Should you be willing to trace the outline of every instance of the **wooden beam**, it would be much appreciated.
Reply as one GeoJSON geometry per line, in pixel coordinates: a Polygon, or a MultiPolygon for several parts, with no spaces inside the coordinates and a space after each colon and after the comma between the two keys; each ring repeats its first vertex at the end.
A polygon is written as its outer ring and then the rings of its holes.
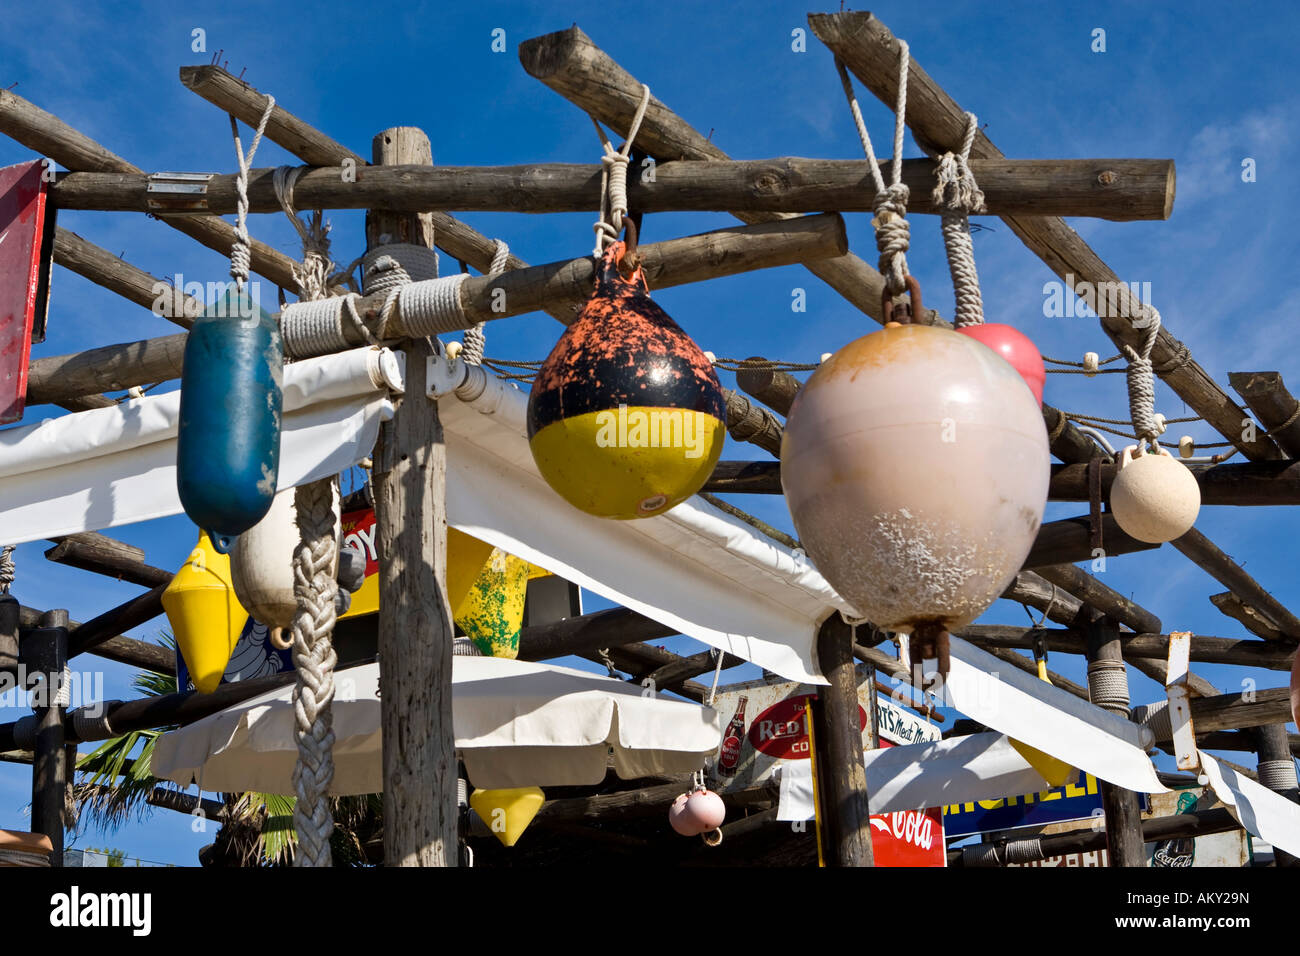
{"type": "MultiPolygon", "coordinates": [[[[1290,671],[1296,651],[1294,647],[1264,641],[1193,635],[1191,639],[1191,659],[1195,662],[1235,665],[1282,671],[1290,671]]],[[[1084,653],[1085,634],[1081,628],[1073,627],[1040,629],[1000,625],[969,625],[956,634],[984,649],[999,648],[1032,649],[1036,636],[1043,635],[1048,651],[1054,653],[1084,653]]],[[[1124,659],[1130,663],[1140,660],[1166,660],[1168,651],[1168,635],[1149,633],[1121,634],[1124,659]]]]}
{"type": "MultiPolygon", "coordinates": [[[[1137,793],[1102,780],[1099,784],[1104,814],[1106,843],[1109,854],[1109,865],[1113,867],[1132,867],[1145,865],[1140,802],[1137,793]]],[[[1096,612],[1087,624],[1088,689],[1093,703],[1126,719],[1130,716],[1127,684],[1121,701],[1101,678],[1108,668],[1118,668],[1122,676],[1124,667],[1118,622],[1096,612]]]]}
{"type": "MultiPolygon", "coordinates": [[[[1032,568],[1093,560],[1089,516],[1084,516],[1044,523],[1040,528],[1033,546],[1024,563],[1025,567],[1032,568]]],[[[1106,558],[1134,552],[1156,549],[1159,545],[1140,541],[1128,535],[1121,529],[1110,512],[1103,514],[1103,544],[1106,558]]]]}
{"type": "MultiPolygon", "coordinates": [[[[594,652],[585,652],[578,655],[596,663],[605,664],[601,651],[608,655],[616,668],[629,674],[634,682],[641,682],[658,669],[679,664],[684,658],[658,647],[643,642],[619,645],[612,645],[594,652]]],[[[692,680],[684,680],[670,691],[699,703],[707,702],[710,688],[692,680]]],[[[661,686],[659,690],[670,690],[661,686]]]]}
{"type": "MultiPolygon", "coordinates": [[[[847,247],[842,219],[832,213],[748,227],[732,227],[640,247],[651,288],[662,288],[832,255],[847,247]]],[[[33,360],[29,369],[28,404],[53,402],[95,391],[123,389],[180,377],[186,333],[33,360]]],[[[571,322],[589,295],[596,269],[589,256],[516,270],[495,277],[477,276],[465,280],[460,289],[461,304],[472,321],[489,321],[544,308],[571,322]]],[[[358,311],[369,324],[377,325],[385,296],[371,295],[359,300],[358,311]]],[[[405,330],[398,309],[387,327],[393,337],[400,337],[405,330]]],[[[360,332],[349,325],[347,331],[350,347],[366,344],[360,332]]]]}
{"type": "Polygon", "coordinates": [[[55,545],[43,553],[48,560],[151,588],[170,583],[174,573],[145,563],[143,550],[94,532],[85,532],[54,539],[55,545]]]}
{"type": "Polygon", "coordinates": [[[1043,578],[1136,632],[1160,633],[1163,629],[1159,618],[1133,601],[1127,598],[1072,563],[1039,567],[1036,572],[1043,578]]]}
{"type": "Polygon", "coordinates": [[[745,461],[723,460],[718,463],[702,490],[716,494],[725,493],[770,494],[775,495],[783,494],[780,478],[780,461],[745,461]]]}
{"type": "MultiPolygon", "coordinates": [[[[1037,667],[1035,662],[1029,658],[1010,649],[994,646],[988,646],[983,648],[991,654],[1025,672],[1037,676],[1037,667]]],[[[1049,670],[1048,675],[1052,685],[1058,687],[1085,701],[1090,700],[1088,688],[1078,684],[1058,673],[1049,670]]]]}
{"type": "Polygon", "coordinates": [[[1229,384],[1244,400],[1264,428],[1268,429],[1279,446],[1290,458],[1300,458],[1300,404],[1287,389],[1279,372],[1239,372],[1229,373],[1229,384]]]}
{"type": "Polygon", "coordinates": [[[747,366],[736,371],[737,383],[741,390],[783,416],[788,417],[790,409],[802,383],[788,372],[774,369],[766,366],[767,360],[760,357],[753,357],[746,360],[747,366]]]}
{"type": "MultiPolygon", "coordinates": [[[[547,800],[534,818],[533,825],[549,826],[562,823],[607,821],[611,819],[632,819],[665,814],[674,798],[689,788],[689,781],[683,780],[602,794],[547,800]]],[[[719,794],[730,808],[748,807],[776,801],[779,797],[779,788],[774,785],[765,785],[744,790],[719,794]]]]}
{"type": "MultiPolygon", "coordinates": [[[[519,59],[527,72],[621,136],[626,136],[642,97],[642,85],[576,27],[527,40],[519,46],[519,59]]],[[[652,95],[636,139],[637,147],[661,163],[676,160],[728,160],[728,155],[652,95]]],[[[864,313],[882,323],[881,296],[884,287],[881,275],[856,255],[847,252],[836,258],[804,263],[807,268],[864,313]]],[[[783,214],[755,213],[739,217],[750,223],[771,221],[783,214]]],[[[923,319],[930,323],[939,317],[929,309],[923,319]]]]}
{"type": "MultiPolygon", "coordinates": [[[[1049,437],[1049,451],[1064,463],[1086,463],[1101,452],[1099,447],[1094,441],[1079,430],[1072,421],[1066,418],[1064,413],[1049,405],[1043,404],[1042,410],[1049,437]]],[[[1085,493],[1083,500],[1088,500],[1085,493]]]]}
{"type": "MultiPolygon", "coordinates": [[[[1004,217],[1003,221],[1051,269],[1098,313],[1103,329],[1116,344],[1138,345],[1145,331],[1134,326],[1145,313],[1129,289],[1084,240],[1059,217],[1004,217]]],[[[1156,372],[1184,401],[1251,460],[1277,459],[1283,455],[1275,443],[1262,432],[1249,441],[1243,435],[1244,412],[1191,356],[1186,347],[1162,327],[1151,356],[1156,372]]],[[[808,15],[811,30],[870,91],[892,108],[897,96],[899,53],[898,41],[881,21],[865,11],[808,15]]],[[[916,58],[911,57],[907,80],[907,123],[919,144],[933,149],[952,148],[962,141],[966,120],[964,111],[922,68],[916,58]]],[[[1003,158],[1003,154],[982,131],[977,131],[970,158],[1003,158]]]]}
{"type": "MultiPolygon", "coordinates": [[[[456,866],[458,861],[455,741],[452,720],[452,643],[454,633],[446,590],[446,448],[436,402],[426,399],[426,360],[433,350],[423,338],[406,341],[408,388],[392,419],[382,427],[374,459],[375,511],[378,539],[380,604],[378,651],[384,692],[382,696],[384,857],[386,866],[456,866]]],[[[432,225],[418,214],[377,210],[367,213],[367,249],[398,242],[432,246],[432,225]]],[[[372,156],[376,164],[432,164],[429,137],[414,127],[395,127],[375,135],[372,156]]]]}
{"type": "MultiPolygon", "coordinates": [[[[485,212],[552,213],[599,211],[602,165],[539,163],[513,166],[411,167],[308,167],[295,182],[295,205],[315,209],[356,209],[382,205],[405,211],[447,210],[485,212]]],[[[629,207],[645,213],[689,211],[772,212],[872,212],[872,179],[867,161],[781,157],[746,161],[678,160],[657,164],[654,180],[628,177],[629,207]]],[[[1171,160],[1131,159],[993,160],[971,160],[989,215],[1082,216],[1116,220],[1167,219],[1174,170],[1171,160]]],[[[65,210],[152,212],[151,174],[76,172],[60,175],[51,188],[52,201],[65,210]]],[[[931,196],[938,164],[928,158],[904,160],[902,181],[913,191],[908,212],[941,214],[931,196]]],[[[237,175],[212,174],[201,200],[203,214],[227,215],[238,211],[237,175]]],[[[250,213],[278,213],[281,208],[273,187],[274,167],[249,171],[247,194],[250,213]]]]}
{"type": "Polygon", "coordinates": [[[106,641],[163,613],[162,597],[168,583],[162,583],[145,593],[131,599],[76,627],[69,633],[68,658],[94,650],[106,641]]]}
{"type": "Polygon", "coordinates": [[[31,827],[33,832],[48,835],[53,847],[49,865],[63,867],[64,832],[66,824],[64,813],[66,798],[67,773],[66,744],[64,725],[65,707],[58,703],[53,689],[62,678],[68,655],[67,610],[48,611],[41,617],[39,629],[32,632],[24,643],[23,656],[31,672],[42,674],[42,686],[37,689],[33,705],[36,722],[31,797],[31,827]]]}
{"type": "MultiPolygon", "coordinates": [[[[1201,505],[1267,506],[1300,504],[1300,462],[1276,460],[1263,462],[1231,463],[1189,463],[1185,466],[1196,479],[1201,492],[1201,505]]],[[[1053,464],[1048,499],[1055,501],[1088,501],[1086,464],[1053,464]]],[[[1115,463],[1101,463],[1102,496],[1107,498],[1117,471],[1115,463]]]]}
{"type": "Polygon", "coordinates": [[[20,658],[20,619],[21,607],[16,599],[8,593],[0,594],[0,674],[12,674],[16,673],[20,658]]]}
{"type": "MultiPolygon", "coordinates": [[[[0,131],[23,145],[71,170],[106,173],[142,173],[140,169],[73,128],[55,116],[9,91],[0,91],[0,131]]],[[[189,236],[228,257],[235,238],[234,227],[215,216],[159,216],[159,220],[189,236]]],[[[255,239],[251,244],[251,265],[253,270],[280,287],[292,290],[297,287],[293,274],[294,259],[255,239]]]]}
{"type": "MultiPolygon", "coordinates": [[[[88,653],[96,656],[174,677],[176,672],[174,651],[164,646],[119,635],[113,635],[95,645],[88,653]]],[[[38,626],[41,611],[23,606],[19,612],[19,623],[22,630],[29,630],[38,626]]],[[[68,629],[73,632],[82,625],[78,622],[69,620],[68,629]]]]}
{"type": "Polygon", "coordinates": [[[521,628],[518,659],[529,661],[540,661],[568,655],[584,655],[604,648],[665,638],[677,633],[676,629],[653,620],[635,611],[620,607],[568,618],[552,623],[521,628]]]}
{"type": "MultiPolygon", "coordinates": [[[[650,686],[656,690],[673,690],[687,680],[713,671],[718,665],[716,654],[721,652],[710,649],[668,663],[650,672],[644,679],[651,681],[650,686]]],[[[724,670],[745,664],[745,660],[723,652],[722,669],[724,670]]]]}
{"type": "Polygon", "coordinates": [[[175,289],[171,283],[158,279],[76,234],[60,227],[56,231],[53,250],[54,262],[184,328],[191,328],[193,320],[204,313],[204,303],[175,289]],[[159,285],[170,291],[160,295],[159,285]],[[160,298],[164,299],[160,308],[155,308],[160,298]]]}
{"type": "Polygon", "coordinates": [[[1277,641],[1290,642],[1286,635],[1265,615],[1256,608],[1246,604],[1232,592],[1228,591],[1209,596],[1210,602],[1226,616],[1238,621],[1253,633],[1267,641],[1277,641]]]}
{"type": "Polygon", "coordinates": [[[1300,640],[1300,620],[1203,534],[1193,528],[1170,544],[1235,594],[1245,603],[1260,610],[1291,640],[1300,640]]]}
{"type": "Polygon", "coordinates": [[[1191,702],[1192,715],[1197,733],[1203,733],[1218,730],[1247,728],[1276,723],[1284,723],[1290,720],[1290,693],[1288,688],[1274,688],[1244,693],[1218,695],[1206,697],[1192,697],[1191,702]]]}

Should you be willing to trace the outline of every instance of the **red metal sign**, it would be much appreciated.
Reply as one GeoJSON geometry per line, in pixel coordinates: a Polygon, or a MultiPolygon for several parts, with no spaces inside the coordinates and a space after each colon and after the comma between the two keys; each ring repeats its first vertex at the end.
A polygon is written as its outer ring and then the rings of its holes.
{"type": "MultiPolygon", "coordinates": [[[[924,810],[901,811],[870,816],[874,862],[877,867],[946,867],[946,848],[942,807],[924,810]]],[[[889,741],[881,740],[882,748],[893,746],[889,741]]]]}
{"type": "Polygon", "coordinates": [[[35,341],[43,339],[48,292],[53,232],[52,214],[47,223],[47,183],[44,177],[44,160],[39,160],[0,169],[0,425],[20,421],[24,409],[30,348],[35,330],[35,341]]]}
{"type": "MultiPolygon", "coordinates": [[[[804,694],[782,699],[755,717],[748,732],[748,740],[755,750],[778,759],[807,759],[809,755],[809,745],[805,722],[805,701],[810,698],[816,698],[816,694],[804,694]]],[[[866,711],[859,705],[860,729],[867,727],[868,717],[866,711]]]]}

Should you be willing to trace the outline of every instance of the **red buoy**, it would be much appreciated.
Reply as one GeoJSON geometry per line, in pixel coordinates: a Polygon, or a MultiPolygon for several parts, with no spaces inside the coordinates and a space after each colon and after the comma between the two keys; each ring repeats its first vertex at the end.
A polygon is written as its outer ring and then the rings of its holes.
{"type": "Polygon", "coordinates": [[[1033,341],[1012,326],[995,323],[985,323],[955,328],[957,332],[975,339],[988,347],[1013,366],[1032,391],[1037,402],[1041,405],[1045,381],[1045,368],[1039,351],[1033,341]]]}

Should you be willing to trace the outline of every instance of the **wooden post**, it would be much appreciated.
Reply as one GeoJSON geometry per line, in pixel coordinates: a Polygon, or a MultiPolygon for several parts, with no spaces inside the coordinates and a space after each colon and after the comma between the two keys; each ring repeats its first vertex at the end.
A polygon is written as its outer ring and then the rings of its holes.
{"type": "Polygon", "coordinates": [[[23,656],[31,671],[41,675],[42,686],[38,688],[35,708],[36,728],[32,777],[32,831],[46,834],[53,844],[51,866],[63,866],[64,812],[67,784],[64,723],[64,707],[58,704],[58,692],[67,658],[67,629],[68,615],[66,610],[51,610],[42,615],[39,629],[30,632],[24,641],[23,656]]]}
{"type": "Polygon", "coordinates": [[[0,674],[11,674],[16,672],[19,659],[19,633],[20,603],[10,594],[1,594],[0,599],[0,674]]]}
{"type": "Polygon", "coordinates": [[[819,688],[814,708],[818,786],[827,825],[826,858],[830,866],[863,867],[874,866],[857,688],[858,684],[851,629],[836,613],[821,625],[817,641],[818,656],[822,672],[830,684],[819,688]]]}
{"type": "MultiPolygon", "coordinates": [[[[1123,664],[1118,623],[1095,611],[1088,627],[1088,679],[1090,692],[1094,703],[1126,718],[1130,717],[1126,682],[1122,693],[1123,701],[1113,686],[1107,687],[1107,677],[1117,668],[1123,674],[1123,664]]],[[[1105,817],[1106,841],[1112,867],[1136,867],[1145,865],[1142,825],[1137,793],[1100,781],[1100,787],[1105,817]]]]}
{"type": "MultiPolygon", "coordinates": [[[[387,866],[456,866],[458,857],[456,779],[451,692],[453,628],[446,593],[446,450],[436,402],[426,398],[426,358],[432,351],[423,339],[406,341],[406,392],[392,420],[383,427],[374,460],[375,500],[380,581],[378,650],[382,684],[384,859],[387,866]]],[[[394,243],[432,245],[431,227],[421,214],[372,211],[367,215],[368,248],[394,243]]],[[[398,127],[382,131],[372,142],[375,164],[433,164],[428,136],[416,128],[398,127]]]]}
{"type": "MultiPolygon", "coordinates": [[[[1279,776],[1290,777],[1279,787],[1266,782],[1267,774],[1262,774],[1260,782],[1268,786],[1293,803],[1300,803],[1300,792],[1296,784],[1295,762],[1290,749],[1285,723],[1274,723],[1253,728],[1258,747],[1258,755],[1261,767],[1266,760],[1284,762],[1283,773],[1279,776]],[[1286,767],[1291,769],[1286,774],[1286,767]]],[[[1275,862],[1278,867],[1293,868],[1300,867],[1300,859],[1275,847],[1275,862]]]]}
{"type": "Polygon", "coordinates": [[[1239,597],[1245,603],[1263,612],[1282,633],[1292,640],[1300,639],[1300,620],[1201,532],[1194,527],[1170,544],[1239,597]]]}

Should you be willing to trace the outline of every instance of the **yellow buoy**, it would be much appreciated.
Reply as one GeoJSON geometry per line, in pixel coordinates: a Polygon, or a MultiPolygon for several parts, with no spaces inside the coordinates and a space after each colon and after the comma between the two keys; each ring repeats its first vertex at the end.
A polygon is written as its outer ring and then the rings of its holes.
{"type": "Polygon", "coordinates": [[[494,548],[489,560],[484,564],[454,616],[456,622],[483,653],[489,656],[513,659],[517,657],[520,629],[523,623],[525,596],[532,567],[527,561],[494,548]]]}
{"type": "Polygon", "coordinates": [[[475,789],[469,797],[470,805],[503,845],[513,847],[545,801],[545,794],[539,787],[529,787],[488,790],[475,789]]]}
{"type": "MultiPolygon", "coordinates": [[[[1063,786],[1073,779],[1077,771],[1068,763],[1014,739],[1010,739],[1011,744],[1040,775],[1053,787],[1063,786]]],[[[1051,685],[1046,670],[1046,662],[1040,659],[1037,663],[1039,678],[1051,685]]]]}
{"type": "Polygon", "coordinates": [[[162,604],[196,689],[203,693],[211,693],[219,685],[232,653],[249,615],[239,603],[231,579],[230,557],[216,551],[206,533],[200,532],[198,543],[163,593],[162,604]]]}

